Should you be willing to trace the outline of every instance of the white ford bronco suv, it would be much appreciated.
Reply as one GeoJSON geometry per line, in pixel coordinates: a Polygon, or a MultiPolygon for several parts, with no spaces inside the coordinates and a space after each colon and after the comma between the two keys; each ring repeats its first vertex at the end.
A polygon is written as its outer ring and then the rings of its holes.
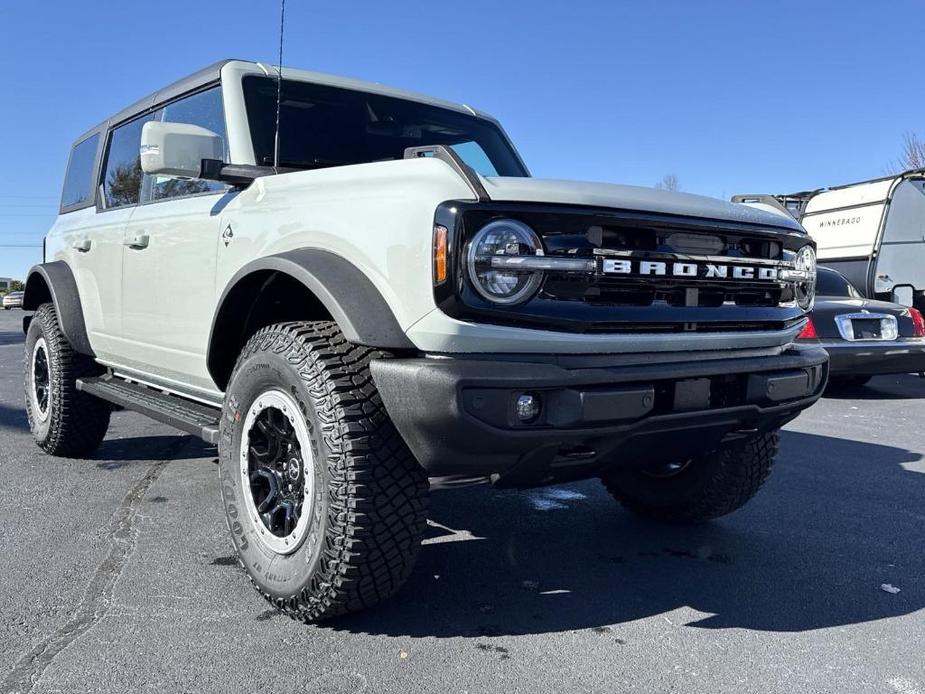
{"type": "Polygon", "coordinates": [[[85,456],[101,444],[114,406],[137,411],[218,444],[224,510],[239,559],[261,594],[293,618],[319,620],[370,606],[395,592],[410,572],[424,531],[430,483],[478,481],[518,488],[597,477],[626,508],[653,519],[694,523],[732,512],[755,494],[773,465],[780,427],[817,400],[827,380],[827,355],[819,347],[794,345],[815,295],[814,244],[795,220],[781,214],[696,196],[624,186],[534,179],[497,121],[469,107],[354,80],[233,60],[213,65],[140,101],[79,137],[70,153],[59,214],[45,241],[44,262],[30,271],[25,290],[25,399],[31,429],[39,446],[54,456],[85,456]]]}

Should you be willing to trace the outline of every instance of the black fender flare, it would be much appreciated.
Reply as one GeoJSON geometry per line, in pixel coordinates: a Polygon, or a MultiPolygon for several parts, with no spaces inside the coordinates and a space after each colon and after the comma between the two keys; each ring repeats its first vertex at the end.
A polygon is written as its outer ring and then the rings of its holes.
{"type": "MultiPolygon", "coordinates": [[[[71,346],[75,351],[92,357],[96,356],[89,341],[77,285],[71,268],[63,261],[53,261],[33,266],[27,276],[24,292],[23,309],[35,311],[41,304],[50,301],[54,304],[61,330],[71,346]]],[[[28,327],[24,322],[24,329],[28,327]]]]}
{"type": "Polygon", "coordinates": [[[300,283],[316,297],[336,322],[348,341],[364,345],[394,350],[416,349],[400,326],[391,309],[376,287],[362,271],[345,258],[328,251],[312,248],[301,248],[256,259],[239,269],[227,284],[217,303],[210,331],[207,359],[208,370],[214,377],[219,367],[215,349],[223,328],[223,323],[232,317],[233,307],[226,307],[226,303],[236,286],[249,276],[256,273],[269,271],[287,275],[300,283]]]}

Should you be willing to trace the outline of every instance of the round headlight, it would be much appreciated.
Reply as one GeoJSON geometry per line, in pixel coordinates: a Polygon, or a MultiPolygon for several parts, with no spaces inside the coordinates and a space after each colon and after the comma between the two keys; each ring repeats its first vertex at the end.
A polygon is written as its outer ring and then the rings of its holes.
{"type": "Polygon", "coordinates": [[[794,270],[805,273],[805,278],[797,281],[794,286],[795,297],[799,306],[805,310],[809,310],[813,307],[816,284],[816,255],[814,249],[808,245],[801,248],[796,254],[794,261],[794,270]]]}
{"type": "Polygon", "coordinates": [[[495,266],[491,260],[496,257],[525,256],[543,256],[543,249],[539,237],[527,225],[515,220],[502,219],[490,222],[477,233],[470,242],[467,253],[467,266],[470,279],[477,292],[486,299],[494,303],[508,305],[522,302],[532,297],[541,284],[543,276],[542,272],[495,266]]]}

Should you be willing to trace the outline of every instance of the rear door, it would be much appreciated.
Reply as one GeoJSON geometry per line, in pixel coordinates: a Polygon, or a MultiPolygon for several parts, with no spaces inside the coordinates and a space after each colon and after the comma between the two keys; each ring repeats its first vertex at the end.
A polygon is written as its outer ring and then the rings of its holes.
{"type": "Polygon", "coordinates": [[[53,231],[48,237],[47,260],[64,260],[74,273],[90,343],[99,359],[109,362],[120,358],[122,348],[119,338],[121,331],[121,292],[122,234],[133,209],[131,204],[107,208],[105,204],[105,189],[125,180],[114,175],[115,168],[108,168],[105,162],[119,160],[119,141],[115,142],[116,152],[112,153],[112,139],[102,130],[75,145],[70,157],[62,199],[62,209],[53,231]],[[96,178],[96,160],[102,156],[103,174],[96,178]]]}
{"type": "Polygon", "coordinates": [[[125,334],[123,316],[123,254],[124,232],[140,200],[142,177],[139,153],[141,128],[152,116],[144,115],[114,127],[109,134],[103,164],[94,231],[99,240],[93,239],[91,249],[85,256],[93,258],[96,278],[105,276],[106,280],[97,290],[106,327],[105,341],[109,345],[104,360],[116,367],[135,357],[135,346],[133,340],[125,334]]]}
{"type": "MultiPolygon", "coordinates": [[[[135,355],[131,367],[150,375],[159,382],[177,385],[179,390],[194,390],[189,394],[210,397],[216,392],[205,365],[206,351],[215,301],[216,256],[219,242],[222,200],[229,187],[217,182],[145,175],[142,181],[141,202],[124,232],[122,303],[123,333],[133,342],[135,355]]],[[[154,120],[194,124],[208,129],[225,138],[225,125],[221,89],[217,85],[165,104],[152,115],[154,120]]]]}
{"type": "Polygon", "coordinates": [[[917,293],[925,289],[925,179],[910,179],[902,182],[895,190],[892,197],[884,229],[876,271],[876,277],[880,286],[876,289],[885,295],[895,285],[912,285],[917,293]]]}

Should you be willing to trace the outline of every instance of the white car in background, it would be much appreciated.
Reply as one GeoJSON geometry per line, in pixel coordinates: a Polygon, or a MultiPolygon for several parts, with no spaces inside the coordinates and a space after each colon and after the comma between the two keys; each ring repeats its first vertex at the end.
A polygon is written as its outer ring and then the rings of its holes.
{"type": "Polygon", "coordinates": [[[24,293],[23,291],[12,291],[3,296],[2,301],[2,306],[4,310],[9,310],[15,308],[22,308],[24,293]]]}

